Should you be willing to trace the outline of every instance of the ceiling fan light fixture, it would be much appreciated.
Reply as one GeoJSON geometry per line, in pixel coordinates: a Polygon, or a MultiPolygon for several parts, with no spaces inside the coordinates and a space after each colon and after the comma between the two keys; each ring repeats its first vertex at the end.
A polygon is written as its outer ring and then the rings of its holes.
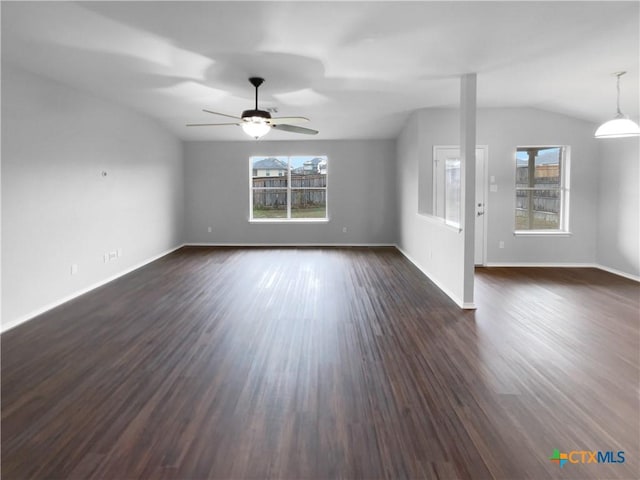
{"type": "Polygon", "coordinates": [[[626,73],[626,71],[615,73],[617,80],[617,113],[614,119],[607,121],[598,128],[594,134],[595,138],[618,138],[640,136],[640,127],[621,112],[620,107],[620,77],[626,73]]]}
{"type": "Polygon", "coordinates": [[[265,135],[270,131],[271,127],[262,117],[252,117],[248,118],[244,117],[241,125],[244,132],[248,135],[255,139],[258,139],[265,135]]]}

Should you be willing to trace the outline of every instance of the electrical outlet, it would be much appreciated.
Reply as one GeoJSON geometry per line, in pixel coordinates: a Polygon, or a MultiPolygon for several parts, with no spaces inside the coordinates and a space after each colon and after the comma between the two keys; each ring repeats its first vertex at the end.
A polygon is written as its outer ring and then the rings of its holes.
{"type": "Polygon", "coordinates": [[[71,275],[76,275],[78,272],[78,264],[72,264],[71,267],[71,275]]]}
{"type": "Polygon", "coordinates": [[[211,233],[212,232],[212,228],[210,225],[208,228],[208,232],[211,233]]]}
{"type": "Polygon", "coordinates": [[[121,257],[122,255],[122,250],[123,249],[119,248],[117,250],[117,257],[121,257]]]}
{"type": "Polygon", "coordinates": [[[347,227],[343,227],[342,231],[343,233],[347,233],[348,230],[347,227]]]}
{"type": "Polygon", "coordinates": [[[500,242],[499,240],[499,248],[502,249],[503,249],[505,245],[504,243],[505,242],[501,240],[500,242]]]}
{"type": "Polygon", "coordinates": [[[113,251],[109,252],[109,261],[113,260],[117,258],[117,251],[113,251]]]}

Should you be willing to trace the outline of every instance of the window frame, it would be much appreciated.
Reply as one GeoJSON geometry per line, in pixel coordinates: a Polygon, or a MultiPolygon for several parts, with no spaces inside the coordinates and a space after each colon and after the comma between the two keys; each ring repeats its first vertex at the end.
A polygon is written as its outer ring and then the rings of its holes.
{"type": "Polygon", "coordinates": [[[518,145],[515,150],[514,155],[514,184],[513,197],[514,201],[513,214],[513,230],[514,236],[571,236],[569,225],[570,175],[570,171],[571,145],[551,145],[539,144],[537,145],[518,145]],[[516,229],[517,191],[528,191],[530,192],[548,190],[555,190],[558,189],[560,204],[558,213],[559,217],[558,228],[550,229],[516,229]],[[560,148],[560,159],[559,163],[560,173],[559,186],[553,188],[543,187],[517,187],[517,155],[519,150],[530,149],[535,149],[542,150],[556,148],[560,148]]]}
{"type": "MultiPolygon", "coordinates": [[[[326,159],[328,167],[329,157],[327,154],[296,154],[286,155],[270,154],[268,155],[250,155],[248,159],[249,171],[249,215],[248,219],[249,223],[266,223],[270,224],[279,223],[325,223],[329,222],[329,169],[327,168],[324,187],[296,187],[292,188],[292,172],[290,160],[293,157],[319,157],[326,159]],[[287,184],[286,188],[276,187],[253,187],[253,160],[257,158],[271,158],[286,157],[288,169],[287,174],[287,184]],[[325,190],[325,218],[291,218],[292,196],[292,191],[299,190],[325,190]],[[286,190],[287,204],[286,217],[274,218],[253,218],[253,202],[254,190],[286,190]]],[[[286,175],[279,175],[271,178],[281,178],[286,175]]]]}

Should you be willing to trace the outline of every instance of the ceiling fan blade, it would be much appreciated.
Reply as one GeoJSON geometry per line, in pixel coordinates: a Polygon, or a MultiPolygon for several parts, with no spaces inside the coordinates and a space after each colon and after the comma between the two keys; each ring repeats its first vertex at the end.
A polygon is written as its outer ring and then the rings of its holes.
{"type": "Polygon", "coordinates": [[[236,119],[239,120],[241,120],[241,118],[236,116],[226,114],[218,112],[211,111],[206,109],[203,109],[204,112],[217,115],[223,116],[236,119]]]}
{"type": "Polygon", "coordinates": [[[312,129],[285,124],[276,124],[271,127],[275,129],[291,132],[303,134],[314,135],[320,133],[317,131],[312,129]]]}
{"type": "Polygon", "coordinates": [[[187,124],[185,125],[189,127],[200,126],[219,126],[236,125],[240,125],[237,123],[203,123],[201,124],[187,124]]]}
{"type": "Polygon", "coordinates": [[[268,122],[272,125],[277,125],[285,123],[290,124],[304,123],[309,121],[309,119],[305,117],[277,117],[275,118],[271,118],[268,122]]]}

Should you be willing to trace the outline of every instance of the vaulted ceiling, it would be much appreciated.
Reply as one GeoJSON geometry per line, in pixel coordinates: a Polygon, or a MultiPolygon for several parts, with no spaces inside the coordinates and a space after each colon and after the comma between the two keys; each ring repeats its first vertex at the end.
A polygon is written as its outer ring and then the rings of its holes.
{"type": "MultiPolygon", "coordinates": [[[[308,116],[320,139],[395,138],[410,112],[419,108],[457,106],[460,74],[477,72],[479,107],[535,107],[597,122],[611,118],[615,112],[615,71],[629,71],[622,79],[622,111],[637,119],[639,114],[640,2],[565,2],[161,2],[2,2],[2,58],[26,69],[127,106],[155,118],[184,140],[247,140],[239,127],[187,128],[186,123],[225,121],[201,111],[205,108],[237,115],[253,105],[253,90],[246,78],[259,75],[267,79],[261,90],[261,107],[277,107],[277,116],[308,116]]],[[[276,130],[264,138],[274,140],[310,138],[276,130]]]]}

